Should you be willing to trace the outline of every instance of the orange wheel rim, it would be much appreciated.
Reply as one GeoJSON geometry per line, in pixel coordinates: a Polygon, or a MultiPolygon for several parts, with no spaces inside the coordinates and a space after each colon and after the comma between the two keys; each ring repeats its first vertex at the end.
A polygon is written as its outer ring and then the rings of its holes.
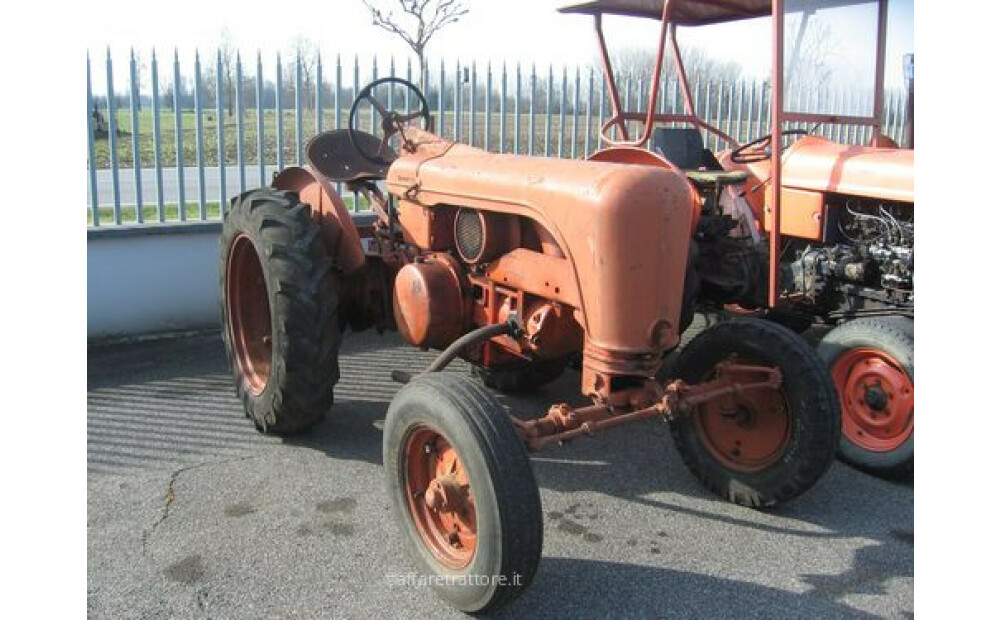
{"type": "Polygon", "coordinates": [[[229,333],[236,361],[246,387],[255,397],[263,392],[270,374],[272,347],[271,318],[265,280],[260,260],[251,240],[245,235],[240,235],[232,242],[227,260],[226,289],[227,304],[226,309],[229,320],[229,333]]]}
{"type": "Polygon", "coordinates": [[[409,514],[424,545],[442,565],[452,569],[460,569],[469,565],[475,555],[477,544],[477,527],[475,501],[467,471],[458,454],[442,434],[426,426],[418,426],[410,431],[404,443],[406,475],[405,490],[409,514]]]}
{"type": "Polygon", "coordinates": [[[847,351],[836,359],[831,370],[841,403],[842,413],[842,432],[852,442],[870,451],[885,452],[898,448],[912,436],[914,421],[913,417],[914,387],[912,379],[900,363],[883,351],[871,348],[855,348],[847,351]]]}
{"type": "MultiPolygon", "coordinates": [[[[791,439],[791,424],[787,401],[781,389],[761,389],[747,390],[744,394],[714,400],[699,407],[693,416],[696,432],[703,445],[720,463],[732,470],[750,473],[761,471],[778,461],[784,453],[791,439]]],[[[734,380],[743,383],[756,382],[760,378],[752,373],[733,373],[734,380]]]]}

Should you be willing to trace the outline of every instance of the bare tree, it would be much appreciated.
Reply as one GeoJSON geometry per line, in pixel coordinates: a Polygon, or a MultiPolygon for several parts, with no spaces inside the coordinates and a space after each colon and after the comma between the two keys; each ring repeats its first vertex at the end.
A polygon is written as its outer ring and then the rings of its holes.
{"type": "MultiPolygon", "coordinates": [[[[693,87],[694,83],[708,81],[728,83],[737,80],[742,72],[738,63],[729,61],[721,61],[697,47],[689,47],[681,51],[686,74],[693,87]]],[[[611,53],[611,63],[616,76],[630,75],[647,81],[651,79],[656,60],[655,49],[631,47],[618,50],[611,53]]],[[[674,63],[671,55],[665,54],[661,78],[672,79],[675,75],[674,63]]]]}
{"type": "Polygon", "coordinates": [[[285,73],[288,77],[284,80],[289,98],[294,98],[296,62],[301,62],[302,74],[302,96],[305,109],[313,109],[315,101],[315,79],[318,60],[320,53],[318,45],[315,41],[299,35],[291,41],[285,73]]]}
{"type": "Polygon", "coordinates": [[[801,30],[795,25],[789,31],[797,33],[797,38],[792,47],[785,57],[785,70],[786,92],[802,90],[806,91],[816,89],[828,84],[836,75],[835,66],[839,55],[836,51],[840,44],[839,38],[835,36],[828,23],[817,23],[801,30]]]}
{"type": "Polygon", "coordinates": [[[221,57],[222,75],[216,75],[216,96],[225,96],[228,117],[233,115],[235,92],[235,85],[234,76],[237,53],[233,44],[231,34],[228,28],[224,28],[221,33],[219,46],[219,50],[221,57]]]}
{"type": "MultiPolygon", "coordinates": [[[[137,50],[132,51],[135,63],[135,69],[136,87],[139,93],[142,93],[144,89],[146,81],[146,75],[147,64],[141,51],[137,50]]],[[[142,99],[140,95],[137,101],[137,107],[140,111],[142,108],[142,99]]]]}
{"type": "Polygon", "coordinates": [[[468,13],[468,9],[463,0],[397,0],[401,13],[396,13],[393,8],[388,8],[384,5],[390,4],[389,0],[361,0],[371,13],[374,25],[402,38],[417,56],[420,76],[423,77],[426,48],[432,37],[444,27],[457,22],[460,18],[468,13]]]}

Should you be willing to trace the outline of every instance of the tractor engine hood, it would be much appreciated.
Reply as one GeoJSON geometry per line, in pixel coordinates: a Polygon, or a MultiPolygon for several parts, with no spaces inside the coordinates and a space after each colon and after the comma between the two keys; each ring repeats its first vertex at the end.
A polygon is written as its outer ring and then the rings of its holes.
{"type": "Polygon", "coordinates": [[[912,203],[914,202],[914,150],[842,145],[818,136],[806,136],[794,143],[783,156],[782,173],[782,185],[786,187],[912,203]]]}
{"type": "Polygon", "coordinates": [[[623,354],[644,354],[676,345],[693,212],[691,188],[684,177],[674,171],[647,166],[493,154],[410,127],[406,136],[417,148],[400,156],[390,167],[387,179],[388,189],[394,196],[426,206],[455,205],[522,216],[535,221],[551,234],[571,267],[572,281],[557,284],[578,293],[578,319],[586,331],[588,345],[623,354]]]}

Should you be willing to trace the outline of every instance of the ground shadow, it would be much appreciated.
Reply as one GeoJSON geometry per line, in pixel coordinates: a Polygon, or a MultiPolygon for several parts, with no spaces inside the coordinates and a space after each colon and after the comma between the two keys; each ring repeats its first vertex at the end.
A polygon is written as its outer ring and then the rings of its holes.
{"type": "Polygon", "coordinates": [[[543,557],[534,583],[521,598],[499,613],[497,617],[595,617],[744,618],[828,618],[845,617],[858,618],[875,617],[843,604],[831,597],[817,596],[809,592],[800,594],[743,581],[737,581],[700,574],[647,566],[570,558],[543,557]]]}

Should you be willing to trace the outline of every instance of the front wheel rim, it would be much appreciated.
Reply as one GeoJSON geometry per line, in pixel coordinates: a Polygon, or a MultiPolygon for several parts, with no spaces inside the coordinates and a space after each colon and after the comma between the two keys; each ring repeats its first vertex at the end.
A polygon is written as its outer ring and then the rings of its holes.
{"type": "Polygon", "coordinates": [[[270,309],[263,269],[259,256],[250,238],[245,235],[238,235],[231,245],[226,264],[226,311],[228,319],[230,340],[236,364],[246,389],[255,396],[259,396],[266,386],[270,374],[272,354],[272,337],[270,309]]]}
{"type": "Polygon", "coordinates": [[[465,568],[471,563],[476,553],[478,538],[475,498],[469,479],[467,470],[457,452],[442,434],[427,426],[417,426],[408,433],[403,445],[406,506],[411,520],[424,546],[441,565],[454,570],[465,568]]]}
{"type": "MultiPolygon", "coordinates": [[[[707,451],[720,463],[731,470],[747,473],[755,473],[766,469],[778,461],[784,455],[791,440],[791,415],[783,389],[757,388],[737,396],[715,399],[699,407],[692,415],[697,436],[707,451]]],[[[760,379],[752,373],[735,373],[734,380],[739,383],[749,383],[760,379]]]]}
{"type": "Polygon", "coordinates": [[[900,363],[885,352],[875,348],[858,348],[847,351],[838,357],[832,366],[831,371],[837,389],[842,411],[842,433],[850,441],[869,451],[880,452],[889,452],[902,446],[912,434],[914,422],[913,417],[914,385],[912,379],[900,363]]]}

